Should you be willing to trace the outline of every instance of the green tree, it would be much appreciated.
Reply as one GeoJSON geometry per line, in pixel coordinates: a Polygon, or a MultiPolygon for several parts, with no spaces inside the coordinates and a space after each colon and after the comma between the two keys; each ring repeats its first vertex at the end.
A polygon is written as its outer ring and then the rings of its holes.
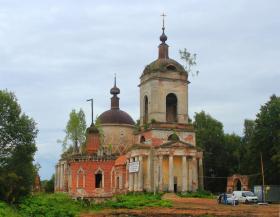
{"type": "Polygon", "coordinates": [[[63,150],[65,152],[74,151],[78,152],[79,147],[82,152],[84,151],[86,138],[86,124],[84,111],[81,108],[78,112],[74,109],[70,112],[69,117],[69,119],[67,123],[65,131],[66,135],[63,141],[62,140],[63,150]]]}
{"type": "Polygon", "coordinates": [[[265,180],[267,184],[280,184],[280,98],[275,95],[272,95],[269,101],[262,106],[259,112],[255,121],[255,126],[253,138],[253,145],[250,150],[252,154],[251,156],[254,156],[253,160],[255,163],[255,171],[260,171],[260,153],[262,153],[264,166],[265,176],[265,180]]]}
{"type": "Polygon", "coordinates": [[[226,150],[224,144],[224,134],[223,127],[222,123],[218,121],[203,111],[195,114],[194,129],[195,127],[197,146],[203,149],[204,159],[204,183],[205,189],[214,192],[220,192],[225,190],[226,182],[226,178],[218,178],[220,177],[224,177],[228,175],[228,170],[227,166],[225,162],[226,150]]]}
{"type": "MultiPolygon", "coordinates": [[[[241,145],[239,149],[240,157],[240,174],[251,174],[256,173],[256,169],[255,165],[257,163],[253,161],[255,161],[255,157],[252,153],[251,151],[254,144],[253,145],[253,140],[255,129],[255,122],[256,121],[252,120],[245,119],[244,124],[243,136],[242,138],[241,145]]],[[[253,177],[251,177],[250,182],[255,178],[253,177]]]]}
{"type": "Polygon", "coordinates": [[[49,193],[53,193],[54,191],[54,180],[55,178],[53,174],[50,180],[46,180],[44,183],[43,189],[44,187],[45,192],[49,193]]]}
{"type": "Polygon", "coordinates": [[[227,170],[229,175],[235,174],[236,173],[240,173],[241,162],[240,161],[241,155],[240,151],[241,143],[242,138],[239,136],[233,133],[231,134],[225,134],[224,137],[225,154],[224,158],[226,162],[225,163],[227,166],[227,170]]]}
{"type": "Polygon", "coordinates": [[[197,60],[197,55],[196,53],[192,54],[185,48],[183,50],[179,50],[180,57],[185,63],[185,67],[184,67],[188,74],[189,75],[191,74],[192,76],[196,75],[196,77],[199,73],[199,71],[198,70],[194,71],[193,72],[193,67],[197,65],[196,58],[197,60]]]}
{"type": "Polygon", "coordinates": [[[36,125],[33,119],[29,118],[26,114],[22,113],[21,109],[14,94],[3,89],[0,93],[0,198],[8,202],[13,203],[22,196],[29,194],[32,188],[35,172],[35,166],[33,165],[34,155],[36,151],[35,139],[38,132],[36,125]]]}

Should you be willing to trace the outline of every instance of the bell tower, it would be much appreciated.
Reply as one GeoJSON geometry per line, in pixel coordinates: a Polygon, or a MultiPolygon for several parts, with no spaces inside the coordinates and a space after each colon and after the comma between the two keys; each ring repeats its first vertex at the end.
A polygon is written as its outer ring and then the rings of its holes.
{"type": "Polygon", "coordinates": [[[183,66],[173,59],[169,58],[168,50],[169,46],[166,44],[167,38],[165,34],[164,15],[163,13],[163,20],[162,33],[160,37],[161,44],[158,47],[158,59],[146,66],[140,78],[140,124],[143,125],[153,122],[179,124],[188,124],[188,76],[183,66]]]}

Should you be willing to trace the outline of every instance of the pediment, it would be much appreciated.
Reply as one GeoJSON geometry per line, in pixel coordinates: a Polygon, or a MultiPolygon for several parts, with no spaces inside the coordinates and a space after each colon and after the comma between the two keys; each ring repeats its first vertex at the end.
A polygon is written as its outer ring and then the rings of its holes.
{"type": "Polygon", "coordinates": [[[197,148],[193,145],[189,143],[184,142],[180,140],[176,141],[169,141],[159,146],[161,148],[190,148],[195,149],[197,148]]]}

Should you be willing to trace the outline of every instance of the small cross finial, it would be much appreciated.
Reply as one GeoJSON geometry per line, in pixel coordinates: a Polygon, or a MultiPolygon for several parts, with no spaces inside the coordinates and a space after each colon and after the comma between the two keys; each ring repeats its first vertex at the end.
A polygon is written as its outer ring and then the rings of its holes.
{"type": "Polygon", "coordinates": [[[162,30],[163,29],[164,31],[165,27],[165,22],[164,21],[166,20],[164,20],[167,15],[165,13],[164,15],[164,11],[161,16],[162,16],[163,22],[162,30]]]}
{"type": "Polygon", "coordinates": [[[116,88],[116,73],[114,73],[114,85],[116,88]]]}

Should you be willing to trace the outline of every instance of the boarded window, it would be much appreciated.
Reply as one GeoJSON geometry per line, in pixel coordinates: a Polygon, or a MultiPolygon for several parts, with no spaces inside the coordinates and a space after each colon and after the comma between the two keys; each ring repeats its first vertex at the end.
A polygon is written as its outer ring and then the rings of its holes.
{"type": "Polygon", "coordinates": [[[78,177],[77,182],[78,180],[78,186],[77,184],[78,188],[83,188],[84,186],[84,173],[81,171],[78,172],[78,177]]]}
{"type": "Polygon", "coordinates": [[[171,93],[166,96],[166,121],[169,122],[177,122],[177,98],[175,94],[171,93]]]}

